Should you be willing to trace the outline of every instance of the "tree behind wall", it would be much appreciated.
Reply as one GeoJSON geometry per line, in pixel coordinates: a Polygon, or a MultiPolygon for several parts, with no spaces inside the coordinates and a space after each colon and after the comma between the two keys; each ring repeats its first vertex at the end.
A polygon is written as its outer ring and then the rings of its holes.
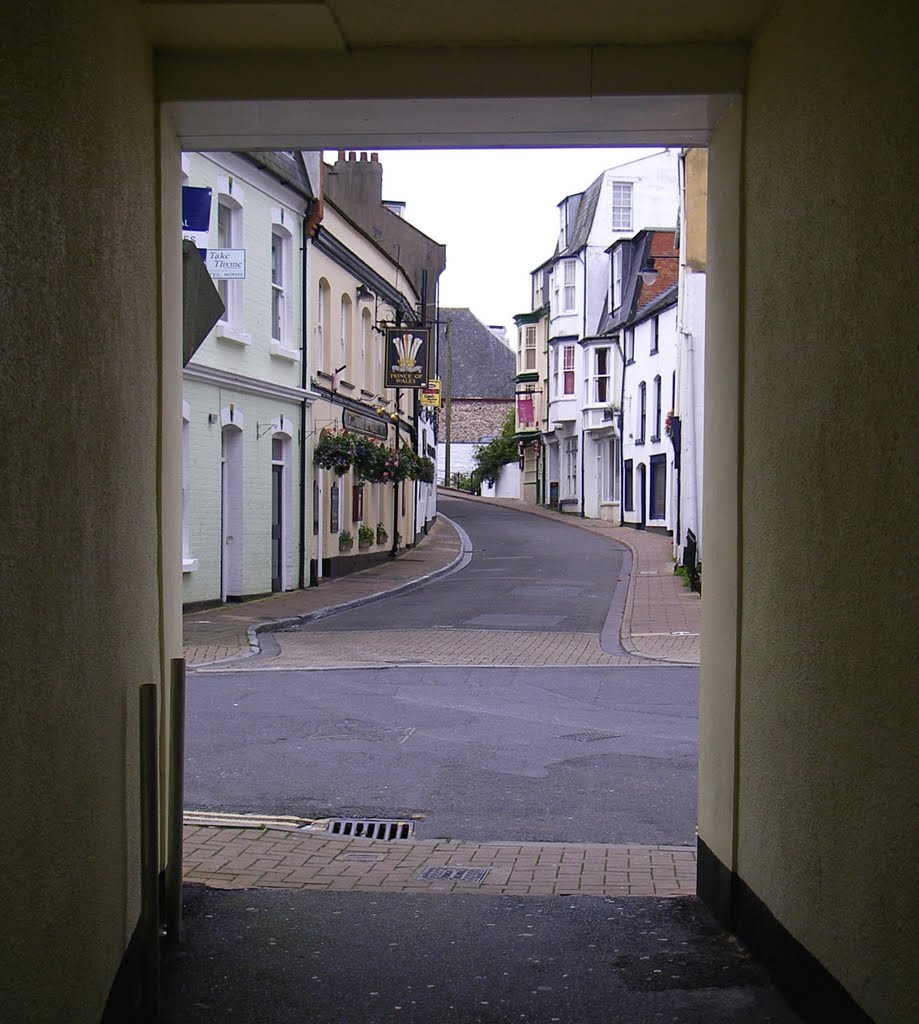
{"type": "Polygon", "coordinates": [[[478,491],[482,483],[495,484],[503,466],[518,460],[518,444],[514,437],[515,429],[515,414],[512,408],[506,415],[499,434],[489,442],[476,448],[474,455],[476,467],[472,475],[473,489],[478,491]]]}

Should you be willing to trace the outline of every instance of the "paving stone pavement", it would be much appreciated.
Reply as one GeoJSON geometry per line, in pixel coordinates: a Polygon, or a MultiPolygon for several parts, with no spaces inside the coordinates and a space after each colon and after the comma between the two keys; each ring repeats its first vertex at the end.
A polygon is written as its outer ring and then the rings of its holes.
{"type": "MultiPolygon", "coordinates": [[[[309,665],[310,669],[387,667],[413,665],[512,667],[604,666],[654,666],[653,662],[643,658],[609,654],[602,649],[597,634],[474,629],[448,629],[329,631],[313,630],[274,634],[281,651],[264,664],[254,663],[248,668],[267,670],[290,669],[309,665]]],[[[229,672],[234,667],[229,663],[223,668],[229,672]]]]}
{"type": "Polygon", "coordinates": [[[689,896],[696,892],[696,853],[693,847],[547,843],[476,843],[453,840],[414,841],[406,840],[385,841],[343,837],[289,827],[227,826],[187,823],[184,830],[185,880],[223,889],[270,888],[309,890],[390,892],[473,892],[495,895],[689,896]],[[442,869],[433,880],[419,877],[428,868],[442,869]],[[456,875],[463,869],[473,869],[471,876],[456,875]]]}

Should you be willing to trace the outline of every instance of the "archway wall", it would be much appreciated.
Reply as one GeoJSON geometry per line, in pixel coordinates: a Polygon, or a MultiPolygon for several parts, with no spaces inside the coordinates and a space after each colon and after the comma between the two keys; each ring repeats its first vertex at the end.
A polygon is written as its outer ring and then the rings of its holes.
{"type": "Polygon", "coordinates": [[[17,1020],[97,1022],[139,913],[138,689],[161,676],[158,543],[159,314],[155,112],[151,54],[136,25],[132,7],[117,0],[64,1],[5,8],[0,107],[5,139],[0,151],[0,204],[4,226],[0,264],[0,369],[3,481],[0,503],[2,618],[6,649],[0,680],[3,733],[0,757],[5,829],[0,869],[9,898],[3,900],[2,1004],[17,1020]]]}
{"type": "MultiPolygon", "coordinates": [[[[915,935],[915,882],[910,830],[916,819],[915,584],[907,522],[915,517],[917,419],[915,345],[918,295],[906,261],[915,250],[916,129],[914,64],[917,14],[906,1],[873,8],[847,3],[783,4],[752,47],[743,136],[740,445],[739,623],[736,760],[735,871],[778,920],[877,1021],[915,1021],[919,1008],[908,934],[915,935]]],[[[726,783],[704,770],[701,790],[726,783]]],[[[720,495],[706,493],[706,512],[720,495]]]]}

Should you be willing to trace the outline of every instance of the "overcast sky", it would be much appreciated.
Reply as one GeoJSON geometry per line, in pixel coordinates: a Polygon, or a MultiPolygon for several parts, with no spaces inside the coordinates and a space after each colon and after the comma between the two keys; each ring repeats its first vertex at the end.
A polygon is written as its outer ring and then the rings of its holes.
{"type": "Polygon", "coordinates": [[[440,280],[440,305],[469,307],[484,324],[503,324],[514,335],[513,315],[530,309],[530,271],[552,255],[558,235],[558,203],[568,195],[584,191],[602,171],[659,149],[612,149],[413,151],[381,151],[384,199],[405,201],[405,218],[436,241],[446,244],[447,266],[440,280]]]}

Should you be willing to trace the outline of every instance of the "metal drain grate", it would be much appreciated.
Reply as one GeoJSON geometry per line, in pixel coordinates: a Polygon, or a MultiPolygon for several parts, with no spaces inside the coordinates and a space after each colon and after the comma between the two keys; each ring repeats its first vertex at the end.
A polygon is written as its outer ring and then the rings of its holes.
{"type": "Polygon", "coordinates": [[[567,734],[561,738],[579,742],[595,742],[614,738],[618,738],[619,734],[617,734],[601,731],[586,731],[584,732],[567,734]]]}
{"type": "Polygon", "coordinates": [[[312,831],[318,829],[333,835],[381,840],[399,840],[411,838],[414,833],[415,822],[398,819],[385,819],[340,817],[316,821],[310,827],[312,831]]]}
{"type": "Polygon", "coordinates": [[[420,880],[429,881],[447,881],[481,883],[489,875],[490,868],[441,867],[432,866],[426,868],[416,877],[420,880]]]}

